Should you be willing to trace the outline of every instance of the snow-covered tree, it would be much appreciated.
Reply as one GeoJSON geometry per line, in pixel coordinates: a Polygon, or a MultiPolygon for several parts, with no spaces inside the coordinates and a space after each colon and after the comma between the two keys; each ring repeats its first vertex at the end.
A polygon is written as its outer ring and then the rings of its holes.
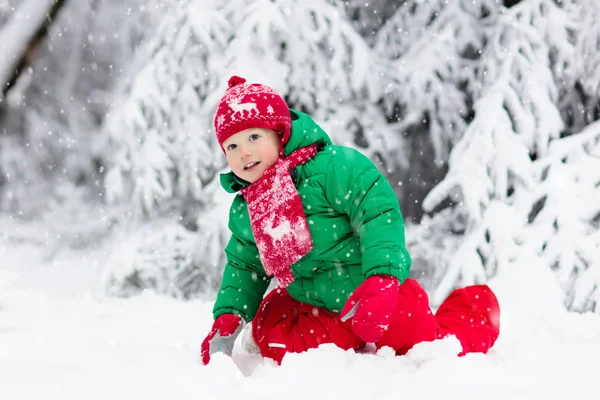
{"type": "Polygon", "coordinates": [[[465,120],[469,112],[469,96],[465,86],[474,80],[476,61],[491,29],[486,22],[495,18],[499,10],[494,0],[477,1],[461,0],[446,1],[442,0],[428,1],[408,0],[402,5],[377,34],[376,49],[379,57],[390,61],[383,70],[386,95],[383,99],[387,114],[391,119],[415,123],[425,120],[429,123],[428,132],[433,145],[437,162],[441,164],[446,160],[450,148],[462,135],[467,124],[465,120]]]}
{"type": "Polygon", "coordinates": [[[44,23],[48,13],[54,5],[54,0],[25,0],[12,6],[8,3],[4,3],[0,8],[8,10],[10,6],[10,16],[4,24],[0,26],[0,87],[2,87],[2,91],[0,91],[0,101],[2,100],[5,88],[14,74],[14,71],[22,57],[27,52],[30,42],[44,23]]]}
{"type": "MultiPolygon", "coordinates": [[[[118,243],[108,262],[108,267],[104,280],[108,293],[118,296],[127,296],[136,295],[147,289],[176,298],[185,299],[214,295],[220,284],[222,272],[226,262],[223,246],[230,239],[230,233],[227,227],[227,217],[232,195],[221,190],[209,189],[216,197],[210,200],[214,207],[203,209],[198,217],[196,231],[192,231],[170,218],[157,219],[141,225],[135,225],[133,229],[121,230],[118,235],[123,238],[118,243]]],[[[218,179],[210,185],[219,185],[218,179]]]]}
{"type": "Polygon", "coordinates": [[[519,239],[525,249],[540,255],[555,272],[559,282],[566,294],[565,301],[572,309],[580,311],[600,310],[600,120],[589,125],[581,132],[562,139],[553,141],[548,155],[534,162],[533,169],[538,183],[532,191],[527,193],[520,193],[521,208],[537,206],[534,213],[529,216],[531,223],[525,227],[519,239]]]}
{"type": "Polygon", "coordinates": [[[120,98],[111,108],[104,126],[108,139],[103,149],[108,169],[104,183],[110,205],[124,204],[132,210],[134,220],[138,221],[129,232],[134,238],[139,230],[143,232],[138,241],[129,241],[123,249],[131,254],[117,263],[119,267],[110,271],[107,283],[110,292],[121,295],[135,294],[147,288],[179,298],[189,298],[214,289],[224,265],[223,245],[230,239],[226,223],[230,200],[220,200],[219,174],[225,161],[212,129],[214,110],[226,83],[224,76],[223,53],[234,29],[221,11],[224,2],[219,0],[211,2],[192,0],[182,2],[168,13],[133,61],[118,91],[120,98]],[[156,227],[155,219],[163,220],[162,226],[156,227]]]}
{"type": "Polygon", "coordinates": [[[223,53],[232,29],[228,22],[218,10],[224,2],[191,1],[176,9],[161,22],[154,37],[149,40],[146,47],[136,61],[135,75],[127,79],[123,98],[113,106],[105,126],[109,134],[109,142],[104,151],[108,160],[108,171],[105,181],[108,200],[114,202],[123,199],[131,200],[136,210],[147,213],[182,206],[186,199],[201,201],[206,199],[205,185],[214,179],[217,171],[224,163],[219,146],[211,133],[212,125],[212,112],[216,104],[215,91],[222,73],[223,64],[219,55],[223,53]]]}
{"type": "Polygon", "coordinates": [[[568,139],[559,138],[567,127],[560,114],[561,94],[567,93],[563,85],[577,72],[575,51],[580,34],[577,7],[562,7],[553,1],[530,0],[521,2],[497,15],[492,36],[488,37],[476,70],[476,80],[472,83],[475,115],[461,139],[453,148],[449,160],[449,171],[443,182],[431,191],[424,204],[424,209],[431,210],[449,196],[454,201],[453,220],[462,222],[464,238],[447,261],[445,275],[435,292],[434,301],[439,302],[454,286],[484,281],[513,260],[529,252],[542,253],[550,267],[556,267],[571,305],[579,310],[588,301],[597,282],[595,265],[590,255],[597,243],[591,233],[597,225],[597,208],[589,205],[596,201],[597,176],[589,176],[584,170],[598,162],[593,145],[582,143],[596,140],[596,129],[576,134],[578,146],[558,153],[549,149],[562,149],[568,139]],[[564,194],[566,190],[576,193],[577,200],[564,194]],[[578,240],[586,245],[567,245],[578,240]]]}
{"type": "Polygon", "coordinates": [[[0,170],[5,182],[1,188],[0,204],[4,210],[31,215],[41,212],[57,187],[86,185],[93,188],[91,201],[97,200],[102,165],[101,154],[97,151],[98,129],[112,100],[113,87],[132,54],[146,34],[143,29],[163,13],[168,2],[131,0],[101,0],[89,2],[67,2],[58,14],[27,73],[22,74],[16,87],[11,90],[9,104],[5,104],[0,151],[0,170]]]}
{"type": "MultiPolygon", "coordinates": [[[[468,86],[474,79],[476,61],[491,29],[486,22],[500,11],[494,1],[473,2],[464,0],[444,1],[420,1],[406,0],[387,8],[397,10],[375,34],[373,44],[380,68],[383,95],[379,104],[389,121],[388,127],[406,139],[405,154],[409,160],[408,167],[401,167],[390,173],[391,181],[400,185],[396,190],[406,216],[416,222],[422,217],[421,201],[436,182],[443,178],[450,149],[460,139],[472,114],[472,99],[468,86]]],[[[386,2],[372,5],[369,1],[369,7],[377,8],[386,2]]]]}
{"type": "MultiPolygon", "coordinates": [[[[472,84],[475,99],[474,107],[475,115],[461,139],[452,150],[449,160],[449,171],[443,182],[430,192],[424,204],[425,210],[431,210],[447,197],[453,198],[457,204],[456,212],[464,214],[466,238],[448,262],[448,272],[438,290],[436,300],[443,298],[461,276],[462,284],[483,281],[494,271],[496,258],[482,257],[479,252],[481,247],[493,243],[492,251],[499,255],[507,254],[507,250],[497,245],[495,231],[502,235],[504,223],[494,224],[499,207],[490,207],[498,201],[506,203],[514,187],[531,186],[532,180],[530,154],[538,153],[542,155],[546,152],[550,139],[558,137],[564,126],[557,109],[558,93],[550,65],[550,52],[554,50],[545,39],[547,29],[534,29],[534,22],[553,17],[552,12],[544,12],[538,0],[523,2],[499,15],[492,35],[483,51],[477,73],[478,80],[472,84]]],[[[573,49],[566,41],[562,46],[556,46],[556,50],[573,49]]],[[[544,2],[555,12],[562,12],[550,2],[544,2]]],[[[555,33],[561,30],[554,28],[555,33]]]]}

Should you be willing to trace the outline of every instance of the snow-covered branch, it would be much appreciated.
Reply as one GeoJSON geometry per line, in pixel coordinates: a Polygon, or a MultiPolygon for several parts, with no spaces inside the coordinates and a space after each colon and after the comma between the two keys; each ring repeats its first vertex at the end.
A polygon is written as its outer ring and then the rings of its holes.
{"type": "MultiPolygon", "coordinates": [[[[11,78],[18,63],[27,50],[28,44],[40,28],[50,10],[54,4],[54,0],[25,0],[16,9],[11,18],[0,30],[0,86],[4,88],[11,78]]],[[[2,92],[0,92],[0,101],[2,97],[2,92]]]]}
{"type": "Polygon", "coordinates": [[[523,232],[521,240],[523,247],[538,253],[556,273],[558,280],[566,294],[566,301],[572,309],[583,311],[596,309],[600,310],[600,142],[600,122],[598,121],[587,127],[580,133],[553,142],[548,155],[534,163],[538,183],[530,199],[531,206],[538,204],[539,211],[535,210],[531,217],[532,221],[523,232]]]}
{"type": "Polygon", "coordinates": [[[468,98],[463,86],[475,78],[466,71],[473,71],[471,58],[480,56],[489,27],[482,22],[484,8],[489,14],[485,19],[493,19],[498,10],[492,1],[474,2],[461,0],[424,2],[415,0],[404,3],[378,34],[376,49],[379,58],[391,60],[391,64],[382,63],[384,88],[386,95],[382,98],[387,114],[401,119],[414,114],[420,114],[420,120],[427,118],[429,122],[429,135],[434,148],[437,163],[442,164],[446,159],[451,146],[461,137],[467,125],[465,119],[469,111],[468,98]],[[395,109],[399,102],[403,110],[402,115],[394,115],[395,109]]]}
{"type": "Polygon", "coordinates": [[[600,24],[598,24],[598,16],[600,16],[600,2],[590,0],[579,6],[584,19],[581,23],[581,37],[577,45],[576,54],[574,55],[577,65],[577,75],[580,79],[581,84],[586,95],[590,97],[590,103],[581,113],[586,117],[585,124],[595,119],[594,113],[600,105],[600,24]]]}

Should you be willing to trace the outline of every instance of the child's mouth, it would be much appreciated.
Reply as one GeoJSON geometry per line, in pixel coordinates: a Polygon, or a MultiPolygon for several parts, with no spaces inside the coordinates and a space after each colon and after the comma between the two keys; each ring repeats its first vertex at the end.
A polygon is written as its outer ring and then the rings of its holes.
{"type": "Polygon", "coordinates": [[[259,164],[259,162],[252,162],[244,166],[244,169],[245,171],[251,169],[259,164]]]}

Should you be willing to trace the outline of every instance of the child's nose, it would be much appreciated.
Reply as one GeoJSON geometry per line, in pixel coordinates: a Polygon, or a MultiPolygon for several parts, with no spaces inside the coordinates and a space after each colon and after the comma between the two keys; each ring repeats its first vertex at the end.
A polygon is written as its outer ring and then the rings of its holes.
{"type": "Polygon", "coordinates": [[[246,146],[242,146],[240,150],[241,150],[240,153],[243,159],[244,158],[250,156],[252,153],[250,148],[246,146]]]}

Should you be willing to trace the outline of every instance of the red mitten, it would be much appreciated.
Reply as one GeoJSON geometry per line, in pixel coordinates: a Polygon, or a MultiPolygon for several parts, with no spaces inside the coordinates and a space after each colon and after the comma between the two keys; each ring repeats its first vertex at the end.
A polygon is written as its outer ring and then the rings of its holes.
{"type": "Polygon", "coordinates": [[[231,357],[235,340],[243,327],[243,319],[237,314],[222,314],[214,321],[212,329],[201,345],[201,355],[203,364],[206,365],[210,362],[210,356],[217,352],[222,352],[231,357]]]}
{"type": "Polygon", "coordinates": [[[367,278],[353,293],[348,299],[342,311],[342,322],[352,317],[352,330],[357,336],[366,342],[371,343],[377,342],[388,328],[390,322],[397,305],[399,288],[399,283],[398,279],[392,276],[384,275],[375,275],[367,278]]]}

